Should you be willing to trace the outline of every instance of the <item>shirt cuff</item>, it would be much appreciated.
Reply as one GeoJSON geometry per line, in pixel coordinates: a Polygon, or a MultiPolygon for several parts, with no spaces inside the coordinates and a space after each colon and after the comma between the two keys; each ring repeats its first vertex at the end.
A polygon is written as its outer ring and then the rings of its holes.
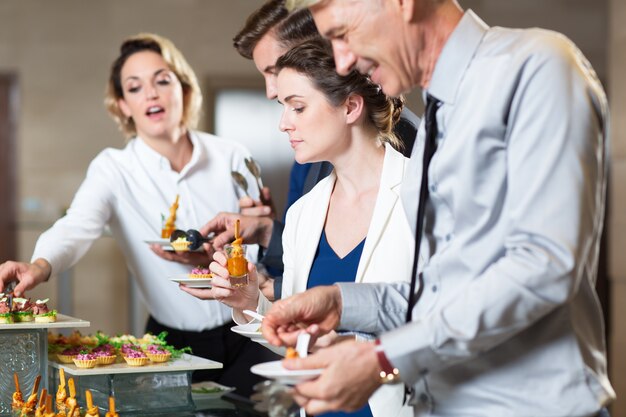
{"type": "Polygon", "coordinates": [[[358,283],[336,283],[340,290],[342,301],[342,309],[339,329],[344,329],[350,331],[355,331],[376,334],[379,330],[377,325],[378,317],[378,302],[375,290],[370,286],[358,283]]]}
{"type": "Polygon", "coordinates": [[[409,385],[413,385],[418,381],[429,373],[446,367],[446,364],[442,361],[442,357],[433,350],[431,340],[433,337],[433,333],[426,322],[413,322],[381,335],[380,342],[387,358],[394,367],[398,368],[402,381],[409,385]]]}

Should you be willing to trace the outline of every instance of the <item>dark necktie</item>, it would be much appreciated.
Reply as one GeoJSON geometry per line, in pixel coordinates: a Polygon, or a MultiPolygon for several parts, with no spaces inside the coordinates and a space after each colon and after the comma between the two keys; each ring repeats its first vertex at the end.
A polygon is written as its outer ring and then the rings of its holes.
{"type": "Polygon", "coordinates": [[[413,261],[408,307],[406,318],[407,323],[412,320],[412,312],[413,308],[421,296],[423,291],[423,278],[421,273],[417,278],[417,272],[418,262],[423,231],[425,208],[429,193],[428,190],[428,168],[437,147],[436,140],[438,132],[436,113],[441,103],[440,101],[428,94],[425,112],[425,141],[423,157],[423,164],[418,207],[416,224],[414,257],[413,261]],[[415,292],[416,282],[419,278],[420,285],[417,294],[415,292]]]}

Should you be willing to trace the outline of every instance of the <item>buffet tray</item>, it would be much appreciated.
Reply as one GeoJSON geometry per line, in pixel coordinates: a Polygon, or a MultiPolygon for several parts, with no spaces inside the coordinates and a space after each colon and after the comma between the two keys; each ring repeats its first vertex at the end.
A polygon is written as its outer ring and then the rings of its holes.
{"type": "Polygon", "coordinates": [[[102,366],[96,366],[95,368],[87,369],[79,368],[72,364],[67,364],[59,363],[54,355],[49,355],[48,365],[58,369],[63,368],[65,373],[77,376],[96,375],[128,374],[190,371],[210,369],[219,369],[223,367],[222,363],[188,354],[184,354],[181,358],[174,359],[164,363],[149,363],[143,366],[130,366],[125,362],[118,362],[110,365],[102,366]]]}
{"type": "Polygon", "coordinates": [[[90,322],[62,314],[57,314],[57,321],[52,323],[47,323],[25,322],[4,324],[0,324],[0,331],[5,330],[39,329],[58,328],[75,328],[90,327],[90,322]]]}

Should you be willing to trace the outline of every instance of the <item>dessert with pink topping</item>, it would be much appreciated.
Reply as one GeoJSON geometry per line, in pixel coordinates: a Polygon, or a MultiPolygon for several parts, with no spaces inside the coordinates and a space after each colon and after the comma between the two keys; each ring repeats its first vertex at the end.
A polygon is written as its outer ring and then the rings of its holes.
{"type": "Polygon", "coordinates": [[[144,349],[144,351],[148,357],[152,362],[158,363],[167,362],[171,356],[171,352],[166,349],[162,346],[154,344],[151,344],[144,349]]]}
{"type": "Polygon", "coordinates": [[[84,348],[80,346],[76,347],[72,347],[64,349],[63,351],[57,354],[57,357],[61,363],[73,363],[73,360],[84,348]]]}
{"type": "Polygon", "coordinates": [[[146,364],[149,360],[146,354],[142,351],[140,347],[135,345],[129,344],[124,344],[121,349],[124,358],[128,365],[133,366],[142,366],[146,364]]]}
{"type": "Polygon", "coordinates": [[[199,266],[197,267],[192,269],[192,271],[188,274],[189,278],[194,279],[207,279],[212,277],[213,275],[210,271],[208,267],[203,267],[199,266]]]}
{"type": "Polygon", "coordinates": [[[82,351],[74,357],[73,361],[78,368],[86,368],[86,369],[95,367],[97,363],[97,357],[93,354],[86,351],[82,351]]]}
{"type": "Polygon", "coordinates": [[[105,344],[98,346],[91,351],[96,357],[99,365],[109,365],[115,362],[117,357],[115,349],[112,345],[108,344],[105,344]]]}

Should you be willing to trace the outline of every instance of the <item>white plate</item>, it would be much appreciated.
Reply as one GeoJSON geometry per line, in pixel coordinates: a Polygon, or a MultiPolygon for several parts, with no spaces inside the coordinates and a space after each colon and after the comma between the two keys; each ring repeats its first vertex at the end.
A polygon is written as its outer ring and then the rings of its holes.
{"type": "MultiPolygon", "coordinates": [[[[151,244],[155,244],[161,246],[165,251],[169,251],[173,252],[174,250],[169,239],[155,239],[151,240],[144,240],[144,242],[151,245],[151,244]]],[[[191,252],[200,252],[204,251],[202,245],[201,247],[191,252]]]]}
{"type": "Polygon", "coordinates": [[[189,278],[187,274],[181,275],[169,278],[173,282],[184,284],[190,288],[212,288],[212,279],[210,278],[207,279],[189,278]]]}
{"type": "Polygon", "coordinates": [[[249,338],[255,341],[261,340],[265,340],[262,334],[259,330],[261,326],[261,322],[255,322],[242,325],[238,325],[230,328],[232,331],[241,335],[249,338]]]}
{"type": "Polygon", "coordinates": [[[212,381],[203,381],[191,385],[192,395],[193,399],[216,399],[222,396],[227,393],[235,390],[235,388],[222,385],[212,381]],[[201,392],[205,389],[210,391],[208,392],[201,392]]]}
{"type": "Polygon", "coordinates": [[[282,365],[282,361],[272,361],[255,365],[250,368],[251,372],[264,377],[276,380],[284,384],[293,385],[308,380],[314,379],[322,373],[323,369],[293,370],[287,370],[282,365]]]}

